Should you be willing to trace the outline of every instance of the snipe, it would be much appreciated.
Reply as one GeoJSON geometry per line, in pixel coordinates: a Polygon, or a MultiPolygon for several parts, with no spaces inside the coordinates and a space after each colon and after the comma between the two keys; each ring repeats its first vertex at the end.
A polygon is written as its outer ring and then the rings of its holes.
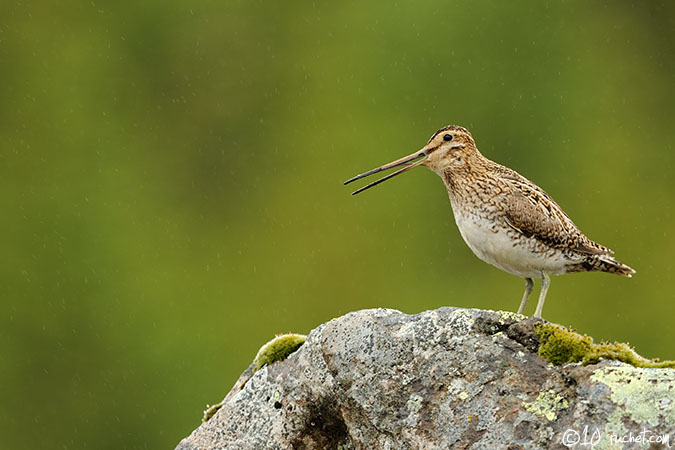
{"type": "Polygon", "coordinates": [[[456,223],[464,240],[478,258],[504,271],[525,278],[526,288],[517,313],[523,312],[534,285],[533,278],[542,278],[540,295],[534,316],[541,317],[551,275],[575,272],[601,271],[631,277],[635,272],[632,268],[615,260],[610,249],[591,240],[582,233],[567,215],[545,191],[513,170],[485,158],[478,150],[470,133],[460,126],[450,125],[437,131],[422,149],[412,154],[347,180],[345,184],[388,169],[396,168],[400,169],[352,193],[356,194],[415,167],[422,166],[429,168],[442,178],[448,191],[456,223]]]}

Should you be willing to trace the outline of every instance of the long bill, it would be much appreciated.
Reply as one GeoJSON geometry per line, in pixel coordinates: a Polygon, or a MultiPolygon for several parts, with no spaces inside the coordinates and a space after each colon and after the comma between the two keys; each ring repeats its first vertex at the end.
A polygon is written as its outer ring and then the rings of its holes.
{"type": "Polygon", "coordinates": [[[357,180],[382,171],[403,166],[402,168],[361,188],[353,192],[352,191],[352,196],[372,187],[422,164],[426,161],[427,155],[424,150],[421,150],[392,162],[376,168],[356,176],[344,182],[345,185],[357,180]],[[422,158],[417,161],[413,162],[417,158],[422,158]]]}

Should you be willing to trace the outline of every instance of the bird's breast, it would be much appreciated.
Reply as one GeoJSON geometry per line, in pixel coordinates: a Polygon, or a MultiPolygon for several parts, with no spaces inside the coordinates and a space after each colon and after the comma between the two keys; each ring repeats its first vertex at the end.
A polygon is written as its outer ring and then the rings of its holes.
{"type": "Polygon", "coordinates": [[[542,272],[549,274],[556,274],[565,273],[567,267],[570,262],[569,256],[559,249],[552,248],[532,237],[527,237],[510,227],[499,210],[475,211],[467,211],[459,210],[453,204],[453,210],[458,228],[463,239],[476,256],[483,261],[509,273],[522,277],[532,278],[541,276],[542,272]]]}

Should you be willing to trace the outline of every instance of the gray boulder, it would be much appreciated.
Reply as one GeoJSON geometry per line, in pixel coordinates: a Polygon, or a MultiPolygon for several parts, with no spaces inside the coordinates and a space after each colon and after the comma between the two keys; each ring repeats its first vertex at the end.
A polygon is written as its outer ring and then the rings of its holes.
{"type": "Polygon", "coordinates": [[[555,449],[664,448],[675,443],[675,369],[639,368],[620,362],[600,359],[596,364],[569,363],[557,366],[538,356],[541,334],[536,330],[541,321],[511,313],[455,308],[443,308],[414,315],[383,309],[356,311],[315,328],[302,346],[285,360],[268,364],[254,373],[252,363],[223,401],[221,408],[212,410],[207,420],[177,446],[177,450],[254,449],[555,449]]]}

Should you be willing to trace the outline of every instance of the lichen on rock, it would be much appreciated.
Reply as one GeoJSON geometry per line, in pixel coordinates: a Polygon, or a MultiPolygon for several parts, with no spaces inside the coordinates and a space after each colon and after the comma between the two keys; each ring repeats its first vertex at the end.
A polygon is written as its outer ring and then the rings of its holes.
{"type": "Polygon", "coordinates": [[[538,397],[532,402],[524,402],[523,405],[526,410],[543,417],[550,421],[556,421],[558,412],[569,407],[566,399],[556,393],[552,390],[548,390],[539,393],[538,397]]]}
{"type": "Polygon", "coordinates": [[[661,370],[657,369],[645,370],[627,366],[620,366],[616,367],[601,367],[593,372],[591,379],[607,386],[611,392],[611,400],[618,405],[623,406],[625,419],[648,424],[651,427],[657,426],[660,422],[675,424],[675,403],[673,398],[675,391],[675,379],[671,370],[661,370]]]}

